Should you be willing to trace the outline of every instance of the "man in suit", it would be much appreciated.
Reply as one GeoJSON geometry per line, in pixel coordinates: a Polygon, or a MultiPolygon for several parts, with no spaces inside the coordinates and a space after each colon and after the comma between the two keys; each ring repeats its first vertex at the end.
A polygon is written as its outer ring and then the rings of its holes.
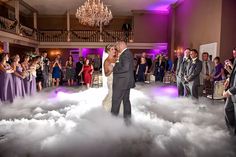
{"type": "Polygon", "coordinates": [[[80,57],[78,62],[76,64],[76,74],[77,84],[80,85],[81,85],[81,80],[82,78],[80,74],[81,74],[81,71],[83,67],[83,57],[80,57]]]}
{"type": "Polygon", "coordinates": [[[129,49],[128,49],[126,44],[124,41],[120,41],[116,43],[116,48],[119,54],[119,59],[116,63],[113,69],[113,83],[112,100],[112,104],[111,113],[114,115],[118,115],[119,113],[121,103],[123,100],[124,110],[124,118],[130,119],[131,115],[131,105],[129,97],[130,97],[130,89],[135,87],[135,84],[133,70],[134,69],[133,64],[134,61],[133,56],[129,49]]]}
{"type": "MultiPolygon", "coordinates": [[[[225,118],[226,124],[230,131],[231,133],[232,131],[235,136],[236,134],[236,116],[235,112],[236,102],[236,76],[235,78],[236,72],[236,64],[234,64],[232,71],[229,78],[226,80],[225,85],[226,90],[223,94],[224,97],[227,98],[225,104],[225,118]]],[[[230,62],[226,62],[226,64],[231,64],[230,62]]]]}
{"type": "Polygon", "coordinates": [[[198,51],[196,49],[192,49],[190,53],[191,61],[188,66],[187,69],[187,73],[185,77],[184,78],[186,85],[186,87],[190,94],[192,98],[197,99],[198,99],[198,88],[200,84],[200,74],[202,70],[202,63],[198,58],[198,51]]]}
{"type": "Polygon", "coordinates": [[[202,70],[200,76],[201,93],[210,94],[212,86],[211,76],[214,70],[214,66],[212,61],[209,60],[209,56],[208,52],[203,52],[202,55],[202,70]]]}
{"type": "Polygon", "coordinates": [[[190,50],[189,48],[185,49],[184,54],[184,58],[181,53],[178,53],[177,56],[178,57],[176,71],[176,76],[178,92],[178,96],[180,97],[185,95],[186,91],[184,90],[185,88],[184,89],[185,84],[184,84],[185,82],[184,77],[186,74],[188,65],[190,62],[190,50]]]}
{"type": "Polygon", "coordinates": [[[130,24],[128,23],[124,23],[122,26],[122,30],[124,33],[126,41],[128,42],[128,40],[130,33],[132,29],[130,24]]]}

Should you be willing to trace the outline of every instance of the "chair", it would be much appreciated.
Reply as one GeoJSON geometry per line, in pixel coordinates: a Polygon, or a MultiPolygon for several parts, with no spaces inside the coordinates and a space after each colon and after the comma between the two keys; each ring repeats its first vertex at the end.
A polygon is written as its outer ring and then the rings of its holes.
{"type": "Polygon", "coordinates": [[[102,86],[102,77],[100,73],[98,72],[94,72],[92,79],[92,87],[98,86],[96,87],[100,88],[98,87],[102,86]]]}
{"type": "Polygon", "coordinates": [[[220,100],[224,98],[223,95],[224,89],[225,91],[224,84],[225,80],[220,80],[222,81],[215,81],[213,84],[212,90],[213,88],[211,95],[208,95],[207,97],[214,100],[220,100]]]}

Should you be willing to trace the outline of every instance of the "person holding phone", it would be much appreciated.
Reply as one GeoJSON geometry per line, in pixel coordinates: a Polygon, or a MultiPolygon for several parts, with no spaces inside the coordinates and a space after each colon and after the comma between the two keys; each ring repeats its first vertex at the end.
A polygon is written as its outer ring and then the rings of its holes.
{"type": "Polygon", "coordinates": [[[56,58],[52,66],[52,86],[59,86],[59,84],[61,76],[61,66],[60,62],[58,58],[56,58]]]}

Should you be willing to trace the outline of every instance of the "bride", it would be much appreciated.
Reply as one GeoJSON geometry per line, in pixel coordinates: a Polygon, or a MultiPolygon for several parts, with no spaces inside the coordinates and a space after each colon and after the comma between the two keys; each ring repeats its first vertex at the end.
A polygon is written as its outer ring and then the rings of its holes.
{"type": "MultiPolygon", "coordinates": [[[[107,81],[103,83],[107,83],[108,93],[103,101],[103,107],[104,107],[106,111],[111,111],[112,99],[112,92],[113,76],[113,68],[118,58],[117,55],[115,48],[115,46],[111,44],[109,44],[105,46],[105,53],[109,54],[108,55],[103,64],[103,68],[105,76],[106,78],[107,76],[107,81]]],[[[120,111],[123,110],[121,104],[121,108],[120,111]]]]}

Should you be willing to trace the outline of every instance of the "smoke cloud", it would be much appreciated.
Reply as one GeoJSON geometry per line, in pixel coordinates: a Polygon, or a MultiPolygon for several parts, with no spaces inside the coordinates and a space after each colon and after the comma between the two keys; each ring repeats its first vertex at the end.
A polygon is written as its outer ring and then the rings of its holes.
{"type": "Polygon", "coordinates": [[[204,99],[199,100],[199,104],[193,103],[192,100],[185,98],[177,98],[170,96],[159,96],[152,91],[158,87],[144,86],[138,85],[137,88],[131,91],[132,115],[132,120],[131,125],[127,126],[124,121],[122,115],[114,117],[108,112],[103,109],[102,103],[107,91],[102,88],[94,88],[88,90],[82,89],[50,89],[32,97],[17,100],[12,104],[1,104],[0,109],[0,144],[0,157],[99,157],[193,157],[223,157],[221,156],[234,157],[236,154],[236,138],[229,135],[224,123],[224,102],[218,102],[212,103],[210,100],[204,99]]]}

